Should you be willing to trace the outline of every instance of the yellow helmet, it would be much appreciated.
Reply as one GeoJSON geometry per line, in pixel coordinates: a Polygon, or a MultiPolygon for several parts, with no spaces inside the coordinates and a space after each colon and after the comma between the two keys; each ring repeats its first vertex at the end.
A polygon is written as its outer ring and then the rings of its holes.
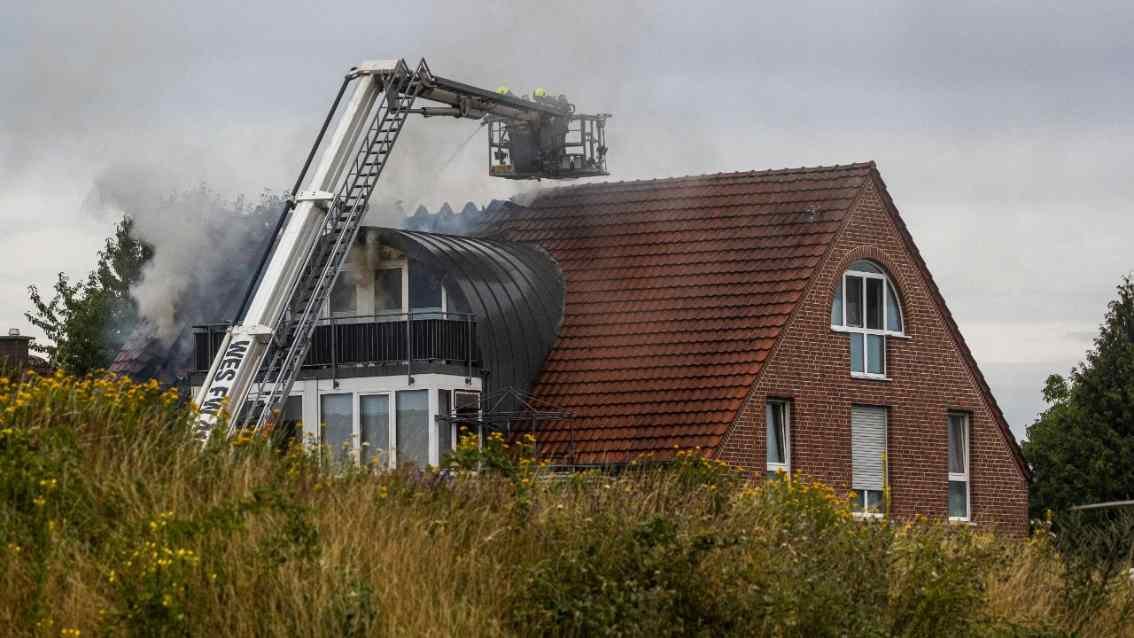
{"type": "Polygon", "coordinates": [[[506,95],[511,92],[508,86],[501,85],[496,89],[496,93],[502,95],[506,95]]]}
{"type": "Polygon", "coordinates": [[[539,88],[535,88],[533,92],[533,97],[546,97],[547,93],[546,89],[541,87],[539,88]]]}

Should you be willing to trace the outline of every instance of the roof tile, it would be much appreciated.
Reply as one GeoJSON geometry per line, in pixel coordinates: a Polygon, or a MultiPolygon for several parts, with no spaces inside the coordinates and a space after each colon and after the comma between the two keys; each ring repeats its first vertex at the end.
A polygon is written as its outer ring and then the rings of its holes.
{"type": "Polygon", "coordinates": [[[588,184],[554,189],[541,194],[529,207],[503,207],[491,222],[494,233],[508,240],[538,242],[558,260],[567,282],[565,315],[556,343],[532,391],[540,400],[573,412],[574,418],[548,423],[539,435],[542,451],[581,463],[621,463],[636,458],[668,459],[678,450],[715,447],[730,425],[799,298],[874,166],[866,164],[709,175],[643,181],[588,184]]]}

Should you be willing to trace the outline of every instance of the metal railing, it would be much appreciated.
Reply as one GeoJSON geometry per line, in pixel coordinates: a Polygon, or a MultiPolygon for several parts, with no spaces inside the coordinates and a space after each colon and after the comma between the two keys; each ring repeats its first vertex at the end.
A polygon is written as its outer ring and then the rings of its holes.
{"type": "MultiPolygon", "coordinates": [[[[464,366],[469,369],[480,364],[480,354],[477,336],[477,318],[470,314],[420,310],[407,313],[325,317],[317,321],[303,368],[375,365],[407,365],[412,373],[414,362],[446,363],[464,366]]],[[[194,366],[197,371],[207,371],[221,343],[229,324],[207,324],[194,326],[194,366]]]]}

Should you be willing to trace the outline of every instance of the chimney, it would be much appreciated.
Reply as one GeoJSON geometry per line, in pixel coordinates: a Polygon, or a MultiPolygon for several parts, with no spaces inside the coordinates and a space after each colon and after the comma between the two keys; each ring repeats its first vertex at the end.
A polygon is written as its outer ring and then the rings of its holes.
{"type": "Polygon", "coordinates": [[[0,336],[0,374],[7,372],[17,372],[22,370],[27,366],[29,358],[29,344],[33,337],[21,336],[19,329],[13,328],[8,331],[8,336],[0,336]]]}

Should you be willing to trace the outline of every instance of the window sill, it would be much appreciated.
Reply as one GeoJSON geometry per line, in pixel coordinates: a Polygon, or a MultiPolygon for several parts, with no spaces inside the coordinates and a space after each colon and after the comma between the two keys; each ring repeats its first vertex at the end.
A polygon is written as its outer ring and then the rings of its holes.
{"type": "Polygon", "coordinates": [[[831,325],[830,328],[832,332],[844,334],[871,334],[885,336],[890,338],[907,339],[912,339],[912,336],[907,334],[881,330],[873,330],[857,328],[848,328],[844,326],[831,325]]]}
{"type": "Polygon", "coordinates": [[[948,520],[949,524],[963,526],[975,527],[977,524],[968,518],[963,518],[949,517],[948,520]]]}
{"type": "Polygon", "coordinates": [[[889,376],[865,373],[850,372],[851,378],[857,379],[888,382],[893,381],[889,376]]]}
{"type": "Polygon", "coordinates": [[[852,512],[852,516],[856,519],[865,520],[881,520],[886,516],[880,512],[852,512]]]}

